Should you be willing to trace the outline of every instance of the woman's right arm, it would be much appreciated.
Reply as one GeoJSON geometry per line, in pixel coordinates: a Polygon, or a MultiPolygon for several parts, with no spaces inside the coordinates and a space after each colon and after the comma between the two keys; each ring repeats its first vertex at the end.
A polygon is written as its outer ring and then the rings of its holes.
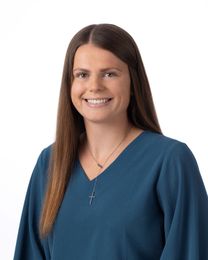
{"type": "Polygon", "coordinates": [[[39,234],[38,230],[39,220],[43,198],[45,186],[46,182],[50,148],[48,147],[42,151],[38,159],[32,174],[28,187],[24,203],[16,244],[15,252],[14,256],[14,260],[37,260],[50,259],[47,240],[42,240],[39,238],[39,234]]]}

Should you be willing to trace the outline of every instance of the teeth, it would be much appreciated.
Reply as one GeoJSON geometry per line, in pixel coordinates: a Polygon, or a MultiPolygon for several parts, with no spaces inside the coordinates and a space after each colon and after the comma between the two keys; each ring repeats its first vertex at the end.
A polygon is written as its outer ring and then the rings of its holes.
{"type": "Polygon", "coordinates": [[[86,100],[88,103],[97,104],[105,103],[109,101],[111,99],[108,98],[106,99],[88,99],[86,100]]]}

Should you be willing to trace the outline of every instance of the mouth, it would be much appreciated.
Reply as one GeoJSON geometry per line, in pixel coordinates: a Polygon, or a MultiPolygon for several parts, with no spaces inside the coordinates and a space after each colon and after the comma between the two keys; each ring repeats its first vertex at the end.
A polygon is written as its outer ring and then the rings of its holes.
{"type": "Polygon", "coordinates": [[[84,99],[87,103],[95,105],[98,104],[105,104],[111,101],[113,99],[111,98],[94,98],[92,99],[84,99]]]}

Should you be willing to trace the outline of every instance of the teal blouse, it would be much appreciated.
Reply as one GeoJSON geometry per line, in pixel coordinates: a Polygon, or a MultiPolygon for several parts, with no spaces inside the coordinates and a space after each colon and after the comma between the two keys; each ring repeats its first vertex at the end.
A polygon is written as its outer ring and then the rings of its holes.
{"type": "Polygon", "coordinates": [[[38,233],[38,224],[43,197],[46,185],[47,175],[51,146],[44,149],[40,155],[31,177],[25,200],[15,249],[14,260],[135,260],[208,260],[208,199],[205,187],[202,180],[196,160],[188,146],[184,143],[166,136],[148,131],[144,131],[140,136],[136,137],[112,163],[109,167],[98,176],[96,185],[95,196],[90,206],[89,197],[92,192],[94,180],[89,180],[77,158],[74,165],[72,175],[68,185],[52,231],[46,239],[40,240],[38,233]]]}

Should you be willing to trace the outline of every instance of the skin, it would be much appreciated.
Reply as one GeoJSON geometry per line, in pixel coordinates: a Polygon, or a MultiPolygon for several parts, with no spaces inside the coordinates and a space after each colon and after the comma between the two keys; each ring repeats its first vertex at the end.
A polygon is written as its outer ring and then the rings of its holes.
{"type": "MultiPolygon", "coordinates": [[[[109,51],[99,48],[92,44],[85,44],[78,48],[75,54],[73,68],[73,81],[71,89],[71,96],[72,102],[76,109],[83,117],[86,130],[87,140],[92,151],[97,160],[103,161],[123,138],[127,132],[130,126],[127,115],[127,109],[130,99],[130,77],[128,67],[125,63],[109,51]],[[104,98],[104,97],[113,99],[105,105],[100,107],[91,107],[84,99],[100,98],[104,98]]],[[[133,131],[138,133],[138,129],[132,128],[128,135],[130,135],[133,131]]]]}

